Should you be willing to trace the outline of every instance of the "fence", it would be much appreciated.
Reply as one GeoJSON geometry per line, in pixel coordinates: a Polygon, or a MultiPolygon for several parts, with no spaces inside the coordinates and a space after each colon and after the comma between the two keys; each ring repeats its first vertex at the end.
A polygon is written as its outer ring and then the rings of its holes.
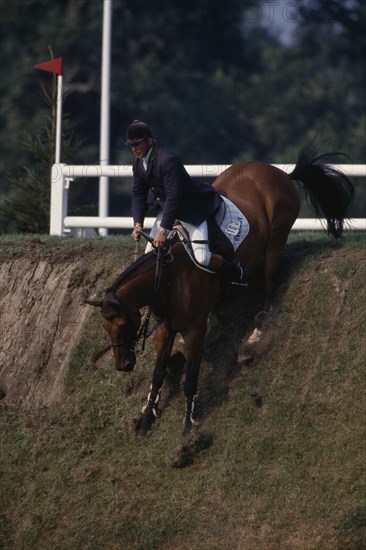
{"type": "MultiPolygon", "coordinates": [[[[69,234],[72,228],[91,228],[124,229],[132,228],[133,221],[130,217],[67,216],[68,204],[68,191],[73,180],[77,177],[132,177],[132,169],[131,165],[111,165],[107,166],[93,165],[76,165],[54,164],[52,168],[51,181],[50,234],[62,236],[69,234]]],[[[229,165],[213,165],[185,165],[186,169],[191,176],[208,179],[218,177],[229,165]]],[[[315,230],[322,229],[322,222],[317,219],[300,218],[294,223],[293,230],[315,230]]],[[[348,176],[366,176],[366,165],[346,165],[336,166],[348,176]]],[[[350,221],[346,228],[356,230],[366,230],[366,219],[357,218],[350,221]]],[[[294,169],[295,164],[272,164],[288,173],[294,169]]],[[[145,228],[150,228],[155,218],[145,218],[145,228]]]]}

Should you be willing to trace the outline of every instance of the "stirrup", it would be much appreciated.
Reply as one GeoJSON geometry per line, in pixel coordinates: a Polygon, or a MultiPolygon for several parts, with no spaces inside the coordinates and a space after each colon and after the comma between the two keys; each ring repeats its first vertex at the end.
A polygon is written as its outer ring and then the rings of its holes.
{"type": "Polygon", "coordinates": [[[246,274],[243,267],[238,262],[237,267],[238,267],[240,271],[240,275],[238,280],[236,281],[231,281],[230,285],[234,285],[243,287],[247,287],[248,285],[247,281],[246,280],[246,274]]]}

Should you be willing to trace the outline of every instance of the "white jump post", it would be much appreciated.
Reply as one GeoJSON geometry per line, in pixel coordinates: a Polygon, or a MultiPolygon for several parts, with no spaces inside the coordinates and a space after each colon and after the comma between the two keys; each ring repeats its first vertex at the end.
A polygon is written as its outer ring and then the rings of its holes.
{"type": "Polygon", "coordinates": [[[52,165],[51,178],[51,189],[50,212],[50,235],[64,236],[65,232],[64,220],[67,215],[68,195],[68,188],[66,184],[66,180],[63,173],[63,168],[65,165],[60,163],[52,165]]]}
{"type": "MultiPolygon", "coordinates": [[[[111,40],[112,18],[112,0],[103,0],[103,30],[102,53],[101,93],[101,110],[100,133],[100,166],[106,166],[109,164],[110,134],[110,80],[111,58],[111,40]]],[[[102,175],[99,180],[99,217],[107,217],[109,210],[109,177],[102,175]]],[[[107,228],[99,228],[99,234],[104,236],[108,234],[107,228]]]]}

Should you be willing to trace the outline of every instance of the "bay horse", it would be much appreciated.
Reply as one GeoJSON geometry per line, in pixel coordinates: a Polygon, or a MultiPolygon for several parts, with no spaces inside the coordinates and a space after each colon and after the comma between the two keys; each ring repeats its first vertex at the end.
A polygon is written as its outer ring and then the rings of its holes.
{"type": "MultiPolygon", "coordinates": [[[[184,421],[184,434],[190,433],[196,424],[195,407],[199,372],[209,314],[218,303],[223,284],[216,275],[205,272],[194,265],[179,241],[172,245],[171,252],[172,262],[165,263],[153,252],[143,255],[126,270],[108,290],[103,300],[89,300],[88,304],[101,307],[102,324],[109,336],[114,355],[116,370],[131,371],[136,365],[135,346],[141,325],[141,309],[148,305],[157,323],[154,335],[157,355],[147,402],[136,428],[139,434],[146,434],[157,415],[160,392],[177,332],[182,336],[185,346],[185,378],[183,386],[186,402],[184,421]],[[157,276],[157,263],[162,266],[157,276]]],[[[302,182],[309,201],[317,216],[326,220],[326,230],[331,237],[340,238],[354,194],[352,183],[344,174],[327,164],[334,153],[317,156],[315,149],[311,145],[302,149],[294,169],[290,174],[268,164],[255,161],[234,164],[223,172],[214,182],[214,187],[237,206],[249,221],[250,232],[235,253],[235,258],[251,273],[263,258],[264,262],[265,287],[267,295],[271,294],[282,253],[292,226],[298,216],[300,208],[300,196],[297,183],[302,182]]]]}

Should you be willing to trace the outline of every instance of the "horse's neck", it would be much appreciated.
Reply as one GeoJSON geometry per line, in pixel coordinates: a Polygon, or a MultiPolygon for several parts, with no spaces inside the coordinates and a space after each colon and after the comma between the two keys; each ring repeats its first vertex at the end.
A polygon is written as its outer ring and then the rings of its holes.
{"type": "Polygon", "coordinates": [[[152,294],[154,288],[155,266],[155,262],[151,261],[134,272],[123,282],[117,290],[116,293],[121,299],[133,307],[137,307],[139,309],[142,307],[150,304],[152,294]]]}
{"type": "MultiPolygon", "coordinates": [[[[151,256],[137,266],[136,270],[132,270],[123,281],[118,288],[116,293],[122,300],[133,308],[141,309],[143,307],[151,304],[154,295],[156,266],[157,261],[156,256],[151,256]]],[[[163,265],[158,293],[159,293],[159,307],[165,307],[167,297],[169,292],[168,288],[177,284],[184,278],[188,271],[196,272],[197,269],[189,258],[181,242],[176,242],[172,248],[172,256],[173,260],[171,264],[163,265]]],[[[194,277],[188,286],[192,289],[194,286],[194,277]]]]}

